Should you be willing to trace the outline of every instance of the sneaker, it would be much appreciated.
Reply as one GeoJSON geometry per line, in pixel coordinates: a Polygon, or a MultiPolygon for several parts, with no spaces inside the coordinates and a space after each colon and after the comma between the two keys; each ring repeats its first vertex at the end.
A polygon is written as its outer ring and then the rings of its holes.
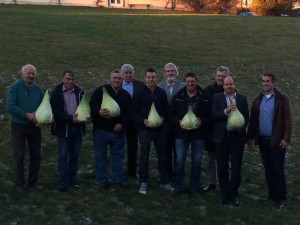
{"type": "Polygon", "coordinates": [[[145,183],[142,182],[140,186],[139,193],[144,194],[148,193],[147,192],[147,189],[148,185],[149,184],[145,183]]]}
{"type": "Polygon", "coordinates": [[[168,184],[160,184],[160,186],[161,188],[166,190],[169,191],[174,191],[174,189],[170,183],[166,183],[168,184]]]}

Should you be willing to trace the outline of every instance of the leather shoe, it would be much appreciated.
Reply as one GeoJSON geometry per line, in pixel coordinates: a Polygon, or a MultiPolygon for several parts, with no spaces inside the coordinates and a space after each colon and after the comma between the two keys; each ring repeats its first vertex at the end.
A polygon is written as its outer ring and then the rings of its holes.
{"type": "Polygon", "coordinates": [[[205,192],[210,192],[216,189],[216,185],[214,184],[210,184],[206,186],[203,190],[205,192]]]}
{"type": "Polygon", "coordinates": [[[234,206],[239,206],[240,202],[239,204],[239,200],[236,196],[235,198],[231,199],[231,203],[232,202],[234,206]]]}

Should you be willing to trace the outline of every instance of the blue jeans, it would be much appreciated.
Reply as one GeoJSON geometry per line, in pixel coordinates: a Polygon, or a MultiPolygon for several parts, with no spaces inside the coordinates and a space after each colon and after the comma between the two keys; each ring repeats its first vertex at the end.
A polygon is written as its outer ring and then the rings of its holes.
{"type": "Polygon", "coordinates": [[[69,127],[69,130],[68,137],[59,137],[57,138],[58,142],[58,163],[59,183],[62,184],[73,184],[75,181],[78,168],[78,159],[81,147],[82,141],[82,134],[80,129],[76,127],[69,127]]]}
{"type": "Polygon", "coordinates": [[[189,147],[190,143],[191,145],[191,157],[192,165],[191,163],[190,182],[190,190],[199,190],[199,186],[201,173],[201,161],[203,153],[204,145],[204,140],[198,139],[177,139],[175,140],[176,146],[176,155],[177,155],[175,168],[176,176],[176,181],[175,186],[176,190],[181,191],[183,190],[183,184],[185,168],[185,163],[187,154],[189,147]]]}
{"type": "Polygon", "coordinates": [[[112,161],[111,159],[112,170],[111,174],[113,182],[120,182],[124,180],[123,173],[124,150],[125,142],[125,131],[117,132],[103,130],[96,127],[93,128],[93,147],[95,160],[96,180],[100,182],[109,182],[109,177],[108,168],[107,155],[108,145],[111,153],[112,161]]]}
{"type": "Polygon", "coordinates": [[[151,131],[147,130],[139,130],[140,150],[139,172],[139,176],[140,182],[146,183],[148,182],[149,174],[148,167],[149,161],[149,157],[151,142],[153,141],[156,150],[158,162],[158,169],[160,177],[160,182],[161,184],[165,184],[169,183],[169,179],[168,177],[166,164],[165,141],[165,134],[163,129],[159,129],[161,130],[155,130],[151,131]]]}

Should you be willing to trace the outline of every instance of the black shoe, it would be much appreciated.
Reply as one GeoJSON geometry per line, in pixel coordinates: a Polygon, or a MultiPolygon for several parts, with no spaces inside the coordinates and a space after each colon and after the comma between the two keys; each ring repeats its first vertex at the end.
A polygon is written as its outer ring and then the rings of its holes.
{"type": "Polygon", "coordinates": [[[171,195],[172,197],[176,197],[180,195],[180,194],[183,192],[176,189],[172,191],[171,190],[171,195]]]}
{"type": "Polygon", "coordinates": [[[214,184],[210,184],[206,186],[203,190],[205,192],[210,192],[216,189],[216,185],[214,184]]]}
{"type": "Polygon", "coordinates": [[[42,191],[43,187],[39,184],[37,183],[33,183],[35,184],[29,184],[26,186],[32,190],[42,191]]]}
{"type": "Polygon", "coordinates": [[[237,207],[238,206],[240,205],[238,197],[234,197],[236,198],[231,199],[232,204],[237,207]]]}
{"type": "Polygon", "coordinates": [[[120,181],[116,183],[118,187],[122,188],[126,188],[127,187],[127,183],[124,182],[124,181],[120,181]]]}
{"type": "Polygon", "coordinates": [[[110,183],[108,182],[101,182],[99,183],[100,187],[102,187],[104,189],[109,189],[110,187],[110,183]]]}
{"type": "Polygon", "coordinates": [[[138,178],[136,173],[134,172],[127,172],[127,177],[130,177],[136,179],[138,178]]]}
{"type": "Polygon", "coordinates": [[[267,196],[268,197],[259,197],[258,200],[262,202],[271,201],[275,201],[275,199],[271,197],[267,196]]]}
{"type": "Polygon", "coordinates": [[[58,190],[61,192],[65,192],[67,189],[67,185],[65,184],[59,184],[58,190]]]}
{"type": "Polygon", "coordinates": [[[73,188],[74,189],[79,190],[80,188],[79,184],[75,182],[70,184],[69,183],[69,187],[73,188]]]}
{"type": "Polygon", "coordinates": [[[276,201],[275,206],[277,209],[283,209],[285,207],[284,202],[285,201],[278,200],[280,201],[276,201]]]}
{"type": "Polygon", "coordinates": [[[199,197],[200,195],[199,191],[197,190],[191,190],[190,193],[190,197],[195,198],[199,197]]]}

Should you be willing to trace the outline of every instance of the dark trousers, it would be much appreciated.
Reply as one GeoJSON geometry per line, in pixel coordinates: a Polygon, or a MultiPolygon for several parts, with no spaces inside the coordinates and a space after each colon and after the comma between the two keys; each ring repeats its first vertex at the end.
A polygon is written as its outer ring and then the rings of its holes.
{"type": "Polygon", "coordinates": [[[241,168],[243,157],[244,145],[245,143],[241,141],[239,132],[233,132],[228,135],[226,135],[221,143],[215,145],[216,152],[217,156],[217,171],[221,193],[223,200],[228,201],[226,200],[232,199],[238,197],[238,190],[240,185],[241,179],[241,168]],[[229,161],[231,166],[229,167],[229,161]]]}
{"type": "Polygon", "coordinates": [[[271,148],[271,140],[268,138],[260,138],[259,143],[259,147],[261,156],[265,170],[265,175],[268,188],[268,194],[270,199],[277,201],[284,201],[286,197],[286,183],[284,167],[284,163],[285,159],[286,149],[275,148],[275,149],[271,148]]]}
{"type": "Polygon", "coordinates": [[[38,178],[38,174],[40,166],[41,160],[41,129],[33,125],[20,124],[16,123],[11,123],[11,140],[13,153],[14,167],[15,181],[15,185],[25,185],[24,165],[24,161],[26,146],[27,141],[29,152],[29,163],[28,184],[29,186],[37,184],[38,178]]]}
{"type": "Polygon", "coordinates": [[[129,124],[128,125],[126,129],[126,134],[127,152],[127,174],[134,176],[136,175],[137,165],[137,160],[138,142],[138,131],[134,124],[134,122],[133,122],[129,124]]]}
{"type": "Polygon", "coordinates": [[[148,164],[149,166],[149,158],[151,143],[153,141],[157,156],[158,165],[158,169],[160,178],[160,182],[161,184],[165,184],[169,183],[169,178],[167,172],[166,166],[165,151],[165,136],[164,131],[165,130],[162,129],[153,131],[145,130],[139,130],[140,151],[139,172],[139,176],[140,182],[147,183],[148,183],[149,175],[148,164]]]}
{"type": "Polygon", "coordinates": [[[169,178],[172,179],[174,176],[175,178],[175,170],[176,154],[175,136],[175,132],[169,127],[170,128],[166,128],[166,158],[167,170],[169,178]]]}

